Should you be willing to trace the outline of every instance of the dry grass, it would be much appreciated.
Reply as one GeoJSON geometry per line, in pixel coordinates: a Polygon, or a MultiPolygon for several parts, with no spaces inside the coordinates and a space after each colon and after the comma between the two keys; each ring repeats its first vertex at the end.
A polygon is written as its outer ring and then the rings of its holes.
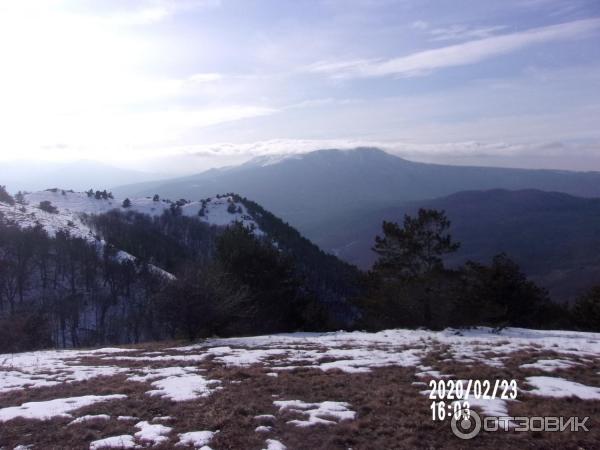
{"type": "MultiPolygon", "coordinates": [[[[90,441],[116,435],[135,433],[134,422],[121,422],[116,420],[117,415],[134,416],[150,421],[156,416],[171,416],[175,419],[164,424],[173,427],[170,444],[153,447],[158,450],[172,448],[177,441],[176,433],[205,430],[220,431],[209,445],[216,450],[235,449],[263,449],[267,438],[280,440],[289,449],[309,450],[360,449],[556,449],[591,450],[599,447],[600,439],[600,402],[574,399],[551,399],[520,393],[519,402],[510,402],[509,413],[514,416],[551,415],[590,416],[589,433],[524,433],[506,432],[482,433],[471,441],[463,441],[452,435],[449,422],[435,422],[431,420],[430,400],[419,392],[425,388],[411,382],[429,380],[415,377],[415,369],[394,367],[375,369],[371,373],[349,374],[336,370],[325,372],[310,368],[301,368],[280,372],[278,377],[267,376],[268,369],[260,365],[244,368],[228,368],[210,359],[198,364],[183,362],[138,363],[113,361],[109,363],[129,367],[161,367],[181,365],[202,367],[207,378],[221,380],[223,388],[206,398],[178,403],[144,394],[151,387],[148,383],[127,382],[125,374],[50,387],[17,391],[0,395],[0,407],[12,406],[27,402],[82,395],[126,394],[129,398],[88,406],[76,412],[75,417],[87,414],[109,414],[112,419],[65,426],[72,419],[56,419],[44,422],[20,419],[11,420],[0,427],[0,448],[12,448],[18,444],[34,444],[34,448],[49,449],[86,449],[90,441]],[[357,416],[355,420],[300,429],[285,422],[300,417],[291,412],[280,413],[272,401],[296,399],[308,402],[341,401],[350,403],[357,416]],[[254,431],[260,424],[270,424],[273,428],[271,432],[263,434],[254,431]],[[255,415],[272,414],[277,418],[267,423],[256,420],[255,415]]],[[[438,345],[432,350],[422,363],[458,379],[517,379],[521,388],[526,388],[524,377],[535,375],[561,376],[590,385],[599,385],[599,363],[595,360],[570,369],[548,373],[532,369],[521,369],[519,365],[547,358],[557,358],[555,353],[529,350],[510,355],[502,369],[479,364],[470,365],[444,360],[450,357],[447,346],[438,345]]],[[[81,363],[106,365],[107,361],[97,357],[83,359],[81,363]]],[[[167,345],[146,347],[142,351],[164,350],[167,345]]]]}

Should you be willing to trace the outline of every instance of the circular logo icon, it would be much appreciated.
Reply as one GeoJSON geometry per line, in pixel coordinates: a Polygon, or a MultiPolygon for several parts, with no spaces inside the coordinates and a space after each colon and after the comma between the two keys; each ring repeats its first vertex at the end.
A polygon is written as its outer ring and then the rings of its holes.
{"type": "Polygon", "coordinates": [[[480,416],[474,410],[463,410],[458,414],[453,415],[451,421],[451,427],[454,435],[461,439],[468,440],[473,438],[480,432],[482,424],[480,416]]]}

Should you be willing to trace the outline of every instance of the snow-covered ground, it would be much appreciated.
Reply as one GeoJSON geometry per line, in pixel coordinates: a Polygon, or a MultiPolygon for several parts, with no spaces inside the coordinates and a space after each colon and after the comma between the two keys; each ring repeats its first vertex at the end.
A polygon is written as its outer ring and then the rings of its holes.
{"type": "Polygon", "coordinates": [[[99,355],[107,355],[131,351],[127,349],[103,348],[89,351],[66,350],[44,351],[0,355],[0,393],[9,392],[15,390],[46,387],[92,379],[101,376],[111,376],[128,370],[112,365],[97,365],[89,366],[80,364],[81,358],[99,355]]]}
{"type": "MultiPolygon", "coordinates": [[[[28,193],[24,195],[25,203],[12,205],[0,202],[0,220],[16,224],[22,228],[30,228],[40,225],[52,238],[60,231],[66,232],[72,237],[84,239],[101,251],[107,243],[81,219],[83,214],[101,214],[112,210],[131,211],[149,215],[160,215],[171,208],[173,202],[163,199],[156,201],[149,197],[130,198],[131,206],[127,208],[122,207],[124,198],[96,198],[84,192],[75,192],[57,189],[28,193]],[[40,209],[40,202],[48,201],[57,211],[53,213],[40,209]]],[[[253,231],[256,236],[265,235],[256,222],[249,214],[245,206],[228,195],[218,198],[211,198],[200,201],[187,202],[180,207],[183,215],[197,218],[201,221],[214,226],[226,226],[238,221],[253,231]]],[[[136,261],[136,256],[123,251],[118,251],[117,256],[120,260],[136,261]]],[[[156,266],[151,266],[151,270],[168,278],[173,278],[173,275],[156,266]]]]}
{"type": "MultiPolygon", "coordinates": [[[[385,367],[413,370],[414,376],[407,384],[418,395],[423,392],[423,379],[453,379],[452,374],[444,373],[439,363],[458,370],[462,367],[485,368],[489,371],[502,370],[504,379],[511,358],[518,357],[511,367],[519,368],[519,394],[515,401],[472,399],[471,406],[486,415],[510,415],[514,405],[532,398],[543,398],[600,401],[600,387],[574,379],[573,370],[596,370],[600,353],[600,334],[559,331],[544,331],[510,328],[497,333],[486,327],[468,330],[389,330],[377,332],[294,333],[240,338],[208,339],[193,345],[174,347],[119,349],[44,351],[0,356],[0,397],[20,391],[36,392],[85,380],[118,377],[127,385],[143,387],[140,395],[180,404],[192,402],[200,408],[213,397],[244,384],[244,378],[235,381],[223,379],[225,373],[258,368],[260,376],[278,383],[277,374],[305,373],[311,370],[324,376],[344,375],[357,378],[385,367]]],[[[17,417],[41,420],[63,419],[69,427],[117,422],[128,427],[129,433],[104,436],[88,443],[91,448],[150,446],[161,443],[207,449],[219,430],[181,429],[176,425],[178,418],[161,416],[131,417],[114,414],[108,406],[127,401],[129,396],[116,388],[115,392],[50,398],[43,401],[15,403],[0,408],[0,422],[6,423],[17,417]],[[93,414],[77,411],[88,405],[99,405],[93,414]]],[[[263,448],[285,448],[287,443],[277,433],[285,426],[303,429],[322,426],[335,427],[358,420],[361,414],[359,406],[340,395],[316,399],[255,393],[266,396],[265,410],[255,412],[251,419],[254,434],[262,436],[263,448]]]]}
{"type": "MultiPolygon", "coordinates": [[[[36,226],[41,226],[51,238],[61,231],[68,233],[71,237],[83,239],[100,251],[107,245],[106,241],[96,234],[82,219],[81,213],[99,214],[115,208],[115,200],[89,199],[85,193],[77,193],[65,192],[64,196],[60,192],[44,191],[25,195],[26,203],[22,205],[20,204],[10,205],[0,202],[0,219],[17,225],[22,228],[32,228],[36,226]],[[40,202],[46,200],[51,201],[52,205],[57,208],[56,212],[48,212],[39,208],[40,202]]],[[[135,261],[137,257],[119,249],[116,256],[119,260],[126,260],[135,261]]],[[[156,266],[150,265],[150,269],[164,277],[173,279],[173,275],[156,266]]]]}
{"type": "MultiPolygon", "coordinates": [[[[30,209],[29,213],[37,214],[42,211],[37,208],[42,201],[50,201],[68,221],[78,217],[81,213],[92,214],[101,214],[116,209],[122,211],[132,211],[153,216],[160,215],[165,211],[170,209],[173,202],[166,199],[155,201],[150,197],[130,198],[131,205],[127,209],[122,206],[125,198],[118,198],[98,199],[83,192],[75,192],[65,191],[58,189],[35,192],[24,195],[30,209]]],[[[187,202],[181,206],[182,214],[189,217],[196,217],[202,221],[214,226],[225,226],[237,221],[250,228],[255,229],[258,234],[262,234],[256,222],[250,215],[244,205],[236,201],[230,196],[208,198],[204,200],[187,202]],[[201,208],[203,213],[199,215],[201,208]]],[[[42,214],[43,219],[53,219],[43,214],[42,214]]],[[[56,227],[50,227],[48,231],[50,232],[56,227]]],[[[64,226],[60,221],[60,228],[64,226]]],[[[58,226],[56,217],[54,221],[58,226]]]]}
{"type": "MultiPolygon", "coordinates": [[[[68,231],[71,236],[85,239],[93,243],[99,241],[95,233],[81,219],[81,214],[101,214],[112,210],[131,211],[149,215],[160,215],[171,208],[173,202],[163,199],[156,201],[149,197],[130,198],[131,206],[125,209],[122,205],[125,198],[118,198],[98,199],[83,192],[64,191],[59,189],[35,192],[25,194],[25,204],[10,205],[0,202],[0,214],[4,216],[4,220],[15,223],[24,228],[33,227],[40,224],[50,236],[54,236],[59,230],[68,231]],[[42,201],[48,201],[57,209],[57,213],[50,213],[42,210],[38,207],[42,201]]],[[[263,234],[258,225],[248,212],[244,205],[227,196],[206,199],[202,201],[193,201],[185,203],[181,207],[182,214],[191,217],[196,217],[202,221],[214,226],[227,226],[234,222],[241,222],[245,226],[254,230],[257,235],[263,234]]]]}
{"type": "Polygon", "coordinates": [[[62,398],[45,401],[24,403],[20,406],[8,407],[0,409],[0,422],[5,422],[18,417],[29,419],[47,420],[57,417],[72,417],[71,412],[81,408],[95,403],[116,400],[121,400],[127,397],[123,395],[114,394],[102,396],[90,395],[76,397],[62,398]]]}
{"type": "Polygon", "coordinates": [[[289,370],[300,366],[316,368],[323,370],[339,369],[346,372],[367,372],[376,367],[395,366],[417,366],[428,353],[432,343],[448,345],[454,361],[464,364],[482,364],[494,367],[503,367],[502,359],[514,352],[528,350],[538,352],[542,350],[555,352],[567,355],[594,358],[600,356],[600,334],[564,331],[544,331],[514,328],[508,328],[496,334],[490,328],[480,327],[467,330],[456,330],[450,329],[439,332],[423,330],[388,330],[375,333],[355,332],[283,334],[242,338],[214,339],[195,345],[179,348],[195,355],[197,351],[214,355],[216,360],[231,366],[245,366],[260,362],[276,370],[289,370]],[[320,363],[321,359],[334,359],[320,363]]]}

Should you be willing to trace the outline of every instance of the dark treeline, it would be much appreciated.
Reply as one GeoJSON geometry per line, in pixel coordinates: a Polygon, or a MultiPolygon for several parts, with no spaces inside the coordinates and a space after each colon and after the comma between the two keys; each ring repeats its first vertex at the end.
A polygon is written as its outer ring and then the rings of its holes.
{"type": "Polygon", "coordinates": [[[159,216],[151,216],[133,211],[121,212],[117,209],[100,215],[84,216],[84,220],[101,236],[113,246],[131,254],[143,261],[157,266],[171,273],[177,272],[186,262],[194,263],[211,258],[214,254],[217,236],[219,231],[216,227],[212,227],[194,218],[175,214],[170,210],[159,216]]]}
{"type": "Polygon", "coordinates": [[[164,280],[147,266],[119,256],[114,248],[72,237],[66,231],[60,231],[51,239],[41,227],[21,229],[17,226],[0,222],[0,351],[15,351],[52,346],[63,347],[95,345],[107,343],[134,342],[153,336],[160,337],[160,333],[151,333],[155,326],[151,311],[146,305],[150,304],[153,293],[161,289],[164,280]]]}
{"type": "Polygon", "coordinates": [[[377,236],[374,248],[379,257],[368,277],[366,293],[356,300],[363,314],[358,325],[373,330],[395,327],[426,327],[436,329],[482,325],[497,327],[513,326],[537,328],[556,328],[600,331],[600,288],[596,288],[584,295],[572,306],[553,302],[546,291],[528,279],[521,271],[518,265],[505,254],[497,254],[488,265],[470,261],[455,270],[444,267],[444,257],[459,249],[460,243],[453,241],[450,232],[450,222],[442,211],[421,209],[416,217],[406,216],[402,225],[389,222],[383,222],[383,236],[377,236]]]}
{"type": "Polygon", "coordinates": [[[363,281],[364,275],[355,267],[324,251],[300,234],[297,230],[256,203],[236,194],[228,194],[237,202],[242,203],[248,212],[262,230],[276,242],[278,248],[292,259],[296,271],[302,279],[305,287],[316,295],[320,304],[324,304],[327,310],[327,329],[334,329],[346,328],[352,325],[357,317],[358,311],[354,308],[349,308],[348,299],[356,297],[363,290],[363,281]]]}
{"type": "MultiPolygon", "coordinates": [[[[190,338],[202,335],[248,333],[331,328],[339,327],[341,320],[349,321],[353,310],[343,294],[353,292],[349,281],[356,283],[356,278],[349,277],[346,286],[328,276],[327,267],[316,258],[310,265],[297,255],[302,246],[282,237],[281,241],[274,236],[262,237],[238,223],[226,228],[211,226],[194,218],[181,215],[175,207],[159,216],[152,217],[131,211],[125,213],[116,211],[88,218],[89,224],[112,245],[137,256],[142,261],[163,268],[177,276],[164,291],[158,292],[155,299],[164,312],[171,338],[183,335],[190,338]],[[323,266],[320,285],[310,281],[323,266]],[[195,320],[199,321],[195,328],[189,324],[195,320]]],[[[323,260],[329,257],[323,253],[323,260]]]]}
{"type": "Polygon", "coordinates": [[[216,334],[224,336],[302,330],[322,330],[328,326],[328,312],[326,306],[319,302],[316,294],[306,287],[294,266],[293,259],[273,246],[265,239],[256,238],[248,228],[236,223],[223,231],[217,239],[215,257],[195,264],[189,264],[180,272],[180,278],[159,294],[158,302],[163,308],[165,320],[170,326],[172,336],[181,335],[189,339],[216,334]]]}

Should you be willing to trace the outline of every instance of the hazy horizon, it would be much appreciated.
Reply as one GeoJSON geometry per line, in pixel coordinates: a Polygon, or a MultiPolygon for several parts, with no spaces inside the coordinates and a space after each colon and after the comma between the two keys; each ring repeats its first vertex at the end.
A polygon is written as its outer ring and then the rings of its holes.
{"type": "Polygon", "coordinates": [[[592,0],[513,0],[491,4],[470,0],[446,2],[408,0],[304,1],[297,2],[221,0],[152,0],[96,2],[13,0],[0,4],[0,49],[5,58],[0,78],[2,133],[0,137],[0,170],[11,160],[66,162],[92,159],[118,167],[175,176],[243,162],[255,156],[304,152],[320,149],[374,146],[409,160],[447,164],[600,171],[600,44],[600,5],[592,0]]]}
{"type": "MultiPolygon", "coordinates": [[[[146,167],[112,165],[102,161],[83,159],[69,161],[35,160],[20,159],[8,161],[0,161],[0,183],[6,186],[7,190],[15,195],[18,191],[32,192],[55,188],[83,192],[91,188],[111,189],[137,185],[139,183],[153,184],[173,181],[200,174],[211,170],[238,166],[257,161],[252,170],[272,165],[291,157],[295,157],[313,152],[313,150],[305,150],[301,152],[289,153],[254,155],[249,154],[236,159],[216,158],[209,159],[209,166],[204,166],[201,158],[190,156],[167,157],[150,162],[146,167]],[[198,166],[193,163],[195,159],[200,162],[198,166]],[[184,164],[188,170],[181,170],[184,164]]],[[[478,160],[474,163],[465,162],[459,164],[454,161],[447,163],[441,162],[444,167],[470,167],[516,169],[549,170],[555,173],[565,172],[563,168],[540,168],[533,160],[530,168],[525,163],[514,167],[499,160],[497,164],[481,164],[478,160]]],[[[379,150],[408,161],[427,164],[441,164],[434,157],[432,162],[418,158],[404,157],[377,147],[367,147],[371,149],[379,150]]],[[[366,147],[342,148],[337,149],[331,148],[314,150],[315,151],[359,151],[366,147]]],[[[600,174],[600,172],[586,168],[582,170],[567,170],[566,172],[600,174]]],[[[360,159],[354,159],[355,163],[359,164],[360,159]]],[[[335,160],[333,154],[329,159],[335,160]]]]}

